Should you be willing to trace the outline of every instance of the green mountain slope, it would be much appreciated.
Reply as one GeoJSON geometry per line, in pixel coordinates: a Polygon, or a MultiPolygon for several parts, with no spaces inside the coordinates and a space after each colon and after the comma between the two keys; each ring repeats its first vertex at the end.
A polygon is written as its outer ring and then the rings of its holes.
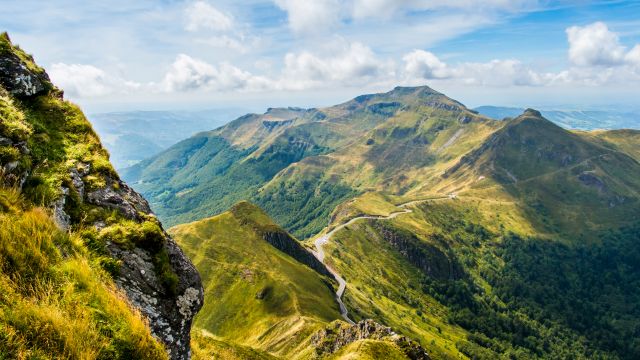
{"type": "Polygon", "coordinates": [[[35,64],[33,58],[11,42],[4,32],[0,37],[0,359],[42,359],[47,358],[112,359],[184,359],[188,357],[191,320],[202,304],[200,279],[194,268],[172,239],[168,237],[142,197],[121,181],[109,161],[108,155],[91,126],[78,107],[63,99],[63,93],[51,83],[46,72],[35,64]]]}
{"type": "Polygon", "coordinates": [[[563,232],[573,236],[588,236],[589,232],[603,228],[613,228],[633,223],[636,219],[627,215],[640,212],[640,180],[637,176],[640,172],[640,163],[626,153],[590,140],[588,135],[566,131],[543,118],[536,111],[528,110],[491,136],[483,145],[463,157],[460,162],[446,171],[443,190],[479,195],[499,193],[517,200],[533,221],[538,223],[538,233],[554,233],[563,232]]]}
{"type": "Polygon", "coordinates": [[[328,261],[348,282],[344,300],[355,320],[371,317],[429,345],[433,358],[464,357],[489,359],[508,354],[513,358],[634,358],[637,354],[636,342],[621,340],[632,338],[640,317],[634,306],[640,299],[636,284],[640,278],[638,238],[640,224],[615,230],[604,230],[597,233],[599,243],[576,243],[576,239],[556,235],[546,238],[522,235],[529,221],[515,203],[507,201],[486,202],[462,195],[455,199],[428,200],[410,206],[412,211],[389,220],[360,220],[336,233],[327,250],[328,261]]]}
{"type": "Polygon", "coordinates": [[[201,273],[205,284],[205,304],[194,324],[205,332],[196,338],[196,348],[206,352],[207,348],[219,349],[236,348],[238,353],[246,352],[237,346],[244,347],[254,352],[245,356],[260,358],[266,353],[283,358],[311,358],[317,354],[331,354],[338,350],[345,356],[356,356],[366,358],[371,351],[370,346],[382,349],[392,349],[401,360],[407,358],[395,343],[379,338],[364,338],[360,340],[374,345],[366,345],[364,349],[345,347],[350,341],[343,344],[327,335],[316,335],[333,321],[340,318],[340,311],[334,296],[333,280],[326,271],[298,242],[279,227],[259,208],[247,202],[240,202],[229,211],[214,217],[174,227],[169,230],[193,261],[201,273]],[[335,350],[319,350],[313,339],[324,339],[321,345],[337,343],[335,350]]]}
{"type": "MultiPolygon", "coordinates": [[[[269,351],[278,355],[293,354],[296,346],[324,324],[340,317],[330,280],[269,243],[267,237],[283,232],[260,209],[244,201],[236,205],[229,211],[214,217],[174,227],[169,230],[200,271],[205,285],[205,303],[200,316],[196,318],[195,325],[231,342],[269,351]]],[[[290,238],[288,240],[297,244],[297,240],[290,238]]]]}
{"type": "MultiPolygon", "coordinates": [[[[307,237],[309,249],[326,239],[325,262],[347,281],[343,300],[354,321],[372,319],[418,341],[435,359],[493,359],[502,357],[517,359],[634,359],[639,355],[637,342],[640,265],[640,164],[638,160],[637,132],[626,130],[589,132],[565,130],[553,124],[532,109],[509,121],[494,121],[478,115],[458,103],[426,87],[397,88],[388,93],[364,96],[335,107],[317,110],[328,117],[306,123],[325,128],[324,122],[335,124],[346,121],[353,132],[348,139],[324,142],[322,153],[304,155],[249,188],[223,173],[208,179],[240,191],[235,195],[252,199],[285,228],[301,238],[307,237]],[[381,117],[357,117],[373,110],[381,117]]],[[[257,167],[264,165],[262,156],[250,153],[232,166],[250,161],[257,167]]],[[[217,195],[199,196],[198,201],[214,204],[217,195]]],[[[269,154],[285,154],[294,146],[284,146],[269,154]]],[[[166,194],[167,204],[183,204],[166,194]]],[[[197,216],[197,212],[188,211],[179,216],[197,216]]],[[[263,137],[265,149],[274,143],[263,137]]]]}
{"type": "Polygon", "coordinates": [[[426,167],[452,160],[469,150],[500,124],[476,115],[457,102],[427,87],[397,88],[387,93],[360,96],[346,103],[327,108],[306,110],[296,109],[270,109],[265,114],[244,116],[215,131],[200,134],[177,144],[163,153],[123,172],[123,176],[148,198],[159,216],[170,224],[192,220],[222,212],[241,199],[252,199],[297,236],[305,237],[317,232],[324,226],[332,209],[347,198],[372,188],[379,189],[392,186],[401,192],[416,184],[407,177],[420,173],[426,167]]]}

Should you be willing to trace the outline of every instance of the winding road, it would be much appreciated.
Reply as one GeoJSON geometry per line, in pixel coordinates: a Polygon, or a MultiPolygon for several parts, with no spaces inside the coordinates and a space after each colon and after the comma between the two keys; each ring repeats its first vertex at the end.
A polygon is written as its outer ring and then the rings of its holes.
{"type": "Polygon", "coordinates": [[[339,305],[342,317],[350,324],[355,324],[348,316],[348,311],[342,300],[342,297],[346,288],[346,282],[335,269],[324,263],[325,254],[324,251],[323,246],[327,244],[333,235],[338,231],[360,220],[367,219],[376,219],[383,220],[392,219],[402,214],[411,213],[412,209],[407,209],[408,206],[435,199],[427,199],[425,200],[415,200],[396,206],[404,210],[394,212],[386,216],[374,216],[366,215],[353,218],[347,222],[336,227],[327,233],[317,238],[314,243],[316,250],[311,252],[321,263],[325,264],[326,268],[334,277],[338,281],[339,286],[336,292],[336,299],[339,305]]]}

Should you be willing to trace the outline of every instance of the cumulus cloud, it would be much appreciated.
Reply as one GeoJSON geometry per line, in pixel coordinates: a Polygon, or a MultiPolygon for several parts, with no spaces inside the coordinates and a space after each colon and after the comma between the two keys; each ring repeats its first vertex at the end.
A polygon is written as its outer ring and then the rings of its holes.
{"type": "Polygon", "coordinates": [[[116,93],[126,93],[139,88],[141,84],[124,80],[108,74],[103,70],[91,65],[57,63],[52,65],[48,73],[55,84],[64,90],[66,94],[73,98],[84,98],[104,96],[116,93]]]}
{"type": "Polygon", "coordinates": [[[569,27],[566,31],[568,37],[569,47],[569,59],[572,64],[579,66],[613,66],[623,64],[625,56],[625,48],[620,44],[618,35],[612,32],[608,29],[607,25],[601,22],[597,22],[583,27],[576,26],[569,27]]]}
{"type": "Polygon", "coordinates": [[[640,68],[640,44],[636,44],[625,56],[625,58],[626,62],[632,66],[636,66],[636,67],[640,68]]]}
{"type": "Polygon", "coordinates": [[[539,73],[517,60],[509,59],[497,59],[484,63],[467,62],[453,65],[448,64],[442,61],[433,53],[422,50],[415,50],[403,56],[405,81],[438,80],[447,79],[453,82],[470,85],[495,86],[535,86],[544,85],[552,82],[554,78],[553,74],[539,73]]]}
{"type": "Polygon", "coordinates": [[[234,24],[233,18],[229,15],[222,12],[211,5],[204,1],[196,1],[188,6],[185,11],[186,23],[185,29],[192,32],[204,29],[218,31],[228,31],[232,29],[234,24]]]}
{"type": "Polygon", "coordinates": [[[312,33],[326,30],[330,27],[335,25],[340,20],[340,2],[336,0],[315,0],[311,1],[289,0],[274,0],[276,5],[287,12],[289,25],[292,30],[297,33],[312,33]]]}
{"type": "Polygon", "coordinates": [[[411,77],[425,79],[443,79],[451,76],[451,72],[447,65],[438,58],[437,56],[430,52],[422,50],[415,50],[403,56],[403,60],[405,63],[404,70],[407,75],[411,77]]]}
{"type": "Polygon", "coordinates": [[[217,66],[212,65],[202,60],[196,59],[184,54],[179,54],[160,84],[160,89],[166,92],[174,92],[200,90],[211,90],[215,91],[228,90],[256,90],[263,89],[269,86],[269,81],[263,77],[255,76],[228,63],[222,63],[217,66]]]}
{"type": "Polygon", "coordinates": [[[279,82],[281,88],[300,89],[331,85],[360,84],[367,82],[376,82],[394,75],[394,66],[392,62],[378,59],[370,48],[358,42],[350,43],[338,40],[338,45],[325,50],[325,55],[320,55],[305,51],[298,53],[288,53],[285,57],[283,74],[279,82]]]}
{"type": "MultiPolygon", "coordinates": [[[[310,49],[286,53],[279,64],[270,59],[256,61],[254,67],[258,74],[227,62],[212,63],[183,54],[178,55],[159,82],[141,84],[127,81],[107,73],[99,68],[89,65],[57,63],[51,67],[51,78],[73,97],[94,97],[136,91],[165,92],[214,91],[298,91],[323,88],[327,89],[357,86],[392,86],[398,84],[452,84],[479,87],[610,85],[628,85],[640,82],[640,43],[629,49],[621,44],[618,35],[608,29],[604,23],[595,23],[582,27],[574,26],[566,30],[569,49],[568,55],[571,67],[557,72],[546,72],[515,59],[495,59],[485,62],[447,62],[428,50],[417,49],[407,52],[396,62],[394,58],[380,56],[371,48],[360,42],[351,42],[339,37],[333,38],[310,49]]],[[[245,51],[247,45],[226,34],[210,34],[195,41],[209,45],[245,51]]]]}

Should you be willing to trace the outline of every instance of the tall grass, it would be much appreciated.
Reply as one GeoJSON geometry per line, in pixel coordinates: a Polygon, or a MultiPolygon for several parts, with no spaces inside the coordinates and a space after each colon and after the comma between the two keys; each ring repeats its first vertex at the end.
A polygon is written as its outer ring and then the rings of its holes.
{"type": "Polygon", "coordinates": [[[0,304],[0,359],[40,359],[61,358],[86,359],[165,359],[166,354],[162,347],[152,336],[142,316],[130,306],[109,277],[101,268],[97,260],[91,257],[77,234],[63,232],[58,229],[47,212],[39,208],[20,210],[19,199],[14,190],[0,189],[0,304]]]}

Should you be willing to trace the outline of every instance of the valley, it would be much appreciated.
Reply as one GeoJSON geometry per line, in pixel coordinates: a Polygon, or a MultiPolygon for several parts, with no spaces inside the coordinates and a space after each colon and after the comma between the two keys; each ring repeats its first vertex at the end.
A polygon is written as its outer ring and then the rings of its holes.
{"type": "MultiPolygon", "coordinates": [[[[416,340],[433,359],[473,358],[490,360],[503,353],[515,358],[627,358],[634,346],[604,339],[597,329],[613,318],[618,324],[635,319],[624,307],[607,308],[595,290],[602,285],[583,264],[592,264],[607,275],[632,280],[639,269],[630,262],[636,255],[637,222],[640,206],[637,157],[637,131],[571,131],[558,127],[530,108],[512,120],[496,121],[479,115],[428,87],[414,87],[358,97],[340,105],[319,109],[271,109],[263,115],[248,115],[210,133],[183,142],[125,172],[136,188],[150,197],[161,218],[171,223],[215,213],[227,202],[250,200],[300,242],[327,269],[332,290],[321,304],[335,306],[334,318],[359,327],[367,318],[389,327],[397,334],[416,340]],[[597,315],[588,321],[579,316],[585,307],[565,307],[576,297],[587,299],[584,305],[597,315]],[[523,270],[541,263],[568,263],[561,273],[548,273],[551,269],[541,264],[533,275],[523,270]],[[623,271],[602,262],[603,251],[611,246],[611,262],[629,264],[623,271]],[[198,169],[186,184],[183,171],[198,169]],[[594,291],[594,296],[584,297],[579,289],[594,291]],[[244,134],[230,142],[227,134],[244,134]]],[[[308,351],[324,327],[302,326],[294,342],[308,351]]],[[[606,292],[631,300],[637,292],[618,283],[609,285],[606,292]]],[[[238,343],[279,357],[286,354],[271,347],[242,340],[238,343]]],[[[634,325],[613,327],[606,331],[624,336],[634,332],[634,325]]],[[[207,328],[222,341],[236,343],[236,339],[207,328]]],[[[287,333],[274,322],[271,336],[287,333]]],[[[174,233],[179,242],[186,236],[174,233]]]]}

